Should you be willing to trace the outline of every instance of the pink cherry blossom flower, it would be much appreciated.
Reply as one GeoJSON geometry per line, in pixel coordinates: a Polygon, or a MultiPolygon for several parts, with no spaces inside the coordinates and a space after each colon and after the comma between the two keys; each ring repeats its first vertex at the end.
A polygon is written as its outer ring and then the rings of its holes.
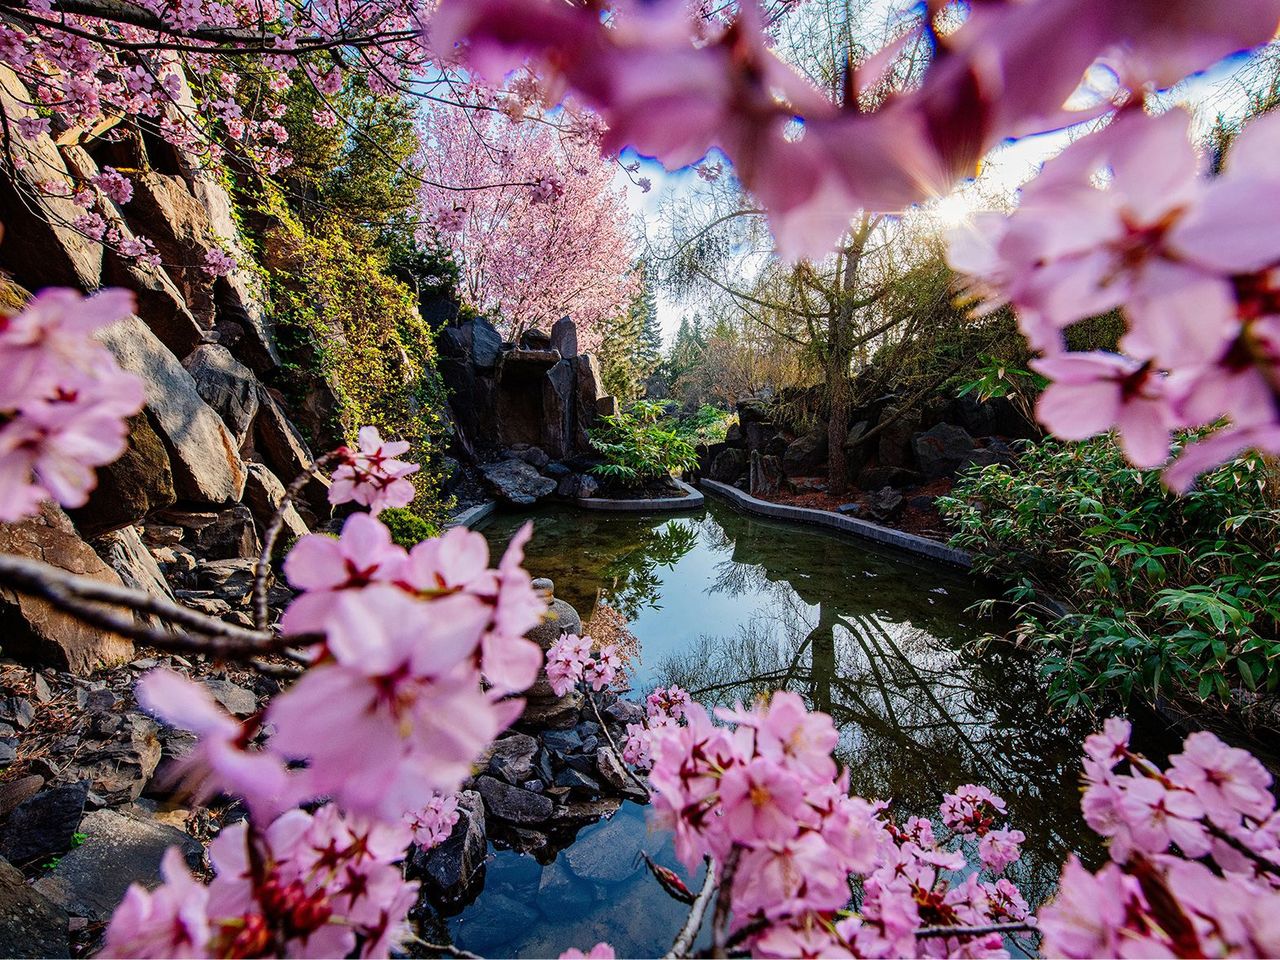
{"type": "Polygon", "coordinates": [[[1131,734],[1131,723],[1121,717],[1112,717],[1105,720],[1102,732],[1091,734],[1085,738],[1084,747],[1086,756],[1102,765],[1108,770],[1113,769],[1126,755],[1131,734]]]}
{"type": "Polygon", "coordinates": [[[17,125],[20,133],[24,138],[33,140],[50,132],[50,119],[38,117],[22,117],[17,120],[17,125]]]}
{"type": "Polygon", "coordinates": [[[1198,731],[1186,737],[1182,752],[1170,756],[1170,778],[1175,784],[1192,792],[1214,822],[1222,826],[1234,825],[1242,814],[1257,820],[1265,819],[1275,808],[1275,800],[1270,791],[1272,777],[1257,759],[1242,749],[1229,747],[1209,731],[1198,731]]]}
{"type": "Polygon", "coordinates": [[[234,272],[239,267],[236,259],[224,250],[216,248],[211,248],[206,252],[202,269],[207,274],[212,277],[226,276],[234,272]]]}
{"type": "Polygon", "coordinates": [[[779,691],[772,696],[766,709],[756,722],[756,738],[757,748],[762,756],[791,765],[816,779],[832,779],[835,775],[835,765],[830,755],[839,738],[829,715],[807,711],[799,695],[786,691],[779,691]]]}
{"type": "Polygon", "coordinates": [[[720,801],[725,828],[734,841],[749,846],[784,842],[795,835],[799,827],[796,819],[804,802],[804,788],[796,776],[778,764],[765,759],[757,759],[748,764],[734,766],[726,771],[720,782],[720,801]]]}
{"type": "Polygon", "coordinates": [[[104,166],[98,174],[94,176],[92,182],[115,203],[123,205],[129,202],[133,195],[133,186],[129,179],[114,168],[109,166],[104,166]]]}
{"type": "Polygon", "coordinates": [[[377,427],[365,426],[359,430],[357,450],[347,450],[346,460],[333,472],[333,482],[329,491],[329,501],[335,505],[354,501],[367,507],[374,516],[386,507],[406,507],[415,495],[415,489],[407,477],[420,469],[419,465],[402,462],[395,458],[409,450],[407,441],[383,442],[377,427]]]}
{"type": "Polygon", "coordinates": [[[585,953],[576,948],[572,948],[560,954],[560,960],[614,960],[616,954],[611,945],[606,942],[599,942],[585,953]]]}
{"type": "Polygon", "coordinates": [[[674,684],[666,688],[656,688],[646,697],[646,712],[650,719],[663,715],[679,721],[684,715],[685,709],[691,701],[688,693],[677,685],[674,684]]]}
{"type": "Polygon", "coordinates": [[[992,830],[982,837],[979,842],[979,855],[983,864],[994,873],[1000,873],[1010,864],[1021,858],[1020,844],[1026,839],[1024,832],[1017,830],[1006,829],[992,830]]]}
{"type": "Polygon", "coordinates": [[[211,928],[208,913],[209,889],[194,878],[179,848],[171,847],[165,851],[160,868],[163,883],[151,892],[137,882],[130,885],[122,901],[113,913],[105,935],[105,945],[100,955],[109,958],[199,958],[208,956],[211,928]]]}
{"type": "Polygon", "coordinates": [[[986,788],[980,785],[966,784],[956,788],[954,792],[946,794],[940,808],[940,814],[946,826],[959,833],[975,833],[980,836],[986,833],[992,825],[994,814],[1004,812],[1006,808],[1005,802],[986,788]]]}
{"type": "Polygon", "coordinates": [[[1120,813],[1124,818],[1136,848],[1150,854],[1164,853],[1171,843],[1175,843],[1186,857],[1198,857],[1210,852],[1209,838],[1199,819],[1204,815],[1204,806],[1191,791],[1180,789],[1168,789],[1155,779],[1140,777],[1131,780],[1127,785],[1120,803],[1120,813]]]}
{"type": "Polygon", "coordinates": [[[1163,378],[1150,362],[1142,363],[1118,355],[1097,351],[1088,353],[1066,353],[1033,361],[1031,367],[1053,381],[1041,396],[1037,406],[1037,416],[1055,435],[1068,440],[1082,440],[1113,428],[1117,431],[1121,445],[1130,461],[1139,467],[1154,467],[1168,460],[1170,433],[1176,421],[1163,378]]]}
{"type": "Polygon", "coordinates": [[[282,812],[291,804],[287,772],[279,757],[265,750],[249,750],[244,726],[218,705],[206,687],[171,671],[158,669],[149,672],[137,683],[136,693],[138,701],[147,711],[173,725],[198,735],[195,750],[181,762],[179,775],[194,788],[196,798],[205,798],[222,790],[241,796],[255,817],[268,820],[282,812]]]}
{"type": "Polygon", "coordinates": [[[457,796],[436,794],[417,812],[406,815],[406,821],[412,830],[414,842],[424,850],[437,846],[448,838],[454,825],[459,821],[457,796]]]}

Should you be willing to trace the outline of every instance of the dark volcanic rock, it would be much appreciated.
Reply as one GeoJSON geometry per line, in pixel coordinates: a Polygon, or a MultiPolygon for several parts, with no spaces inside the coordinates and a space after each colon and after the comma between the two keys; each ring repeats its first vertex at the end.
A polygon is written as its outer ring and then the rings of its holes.
{"type": "Polygon", "coordinates": [[[140,413],[128,419],[128,445],[123,455],[112,463],[97,469],[97,483],[84,507],[68,511],[82,535],[91,539],[134,523],[155,511],[173,505],[177,498],[168,453],[145,413],[140,413]]]}
{"type": "Polygon", "coordinates": [[[557,485],[555,481],[543,476],[533,467],[521,460],[509,459],[498,463],[482,466],[481,471],[493,492],[501,499],[513,505],[524,506],[532,505],[555,490],[557,485]]]}
{"type": "Polygon", "coordinates": [[[828,440],[826,427],[821,427],[792,442],[786,449],[782,464],[783,470],[788,477],[813,475],[820,472],[828,457],[828,440]]]}
{"type": "Polygon", "coordinates": [[[18,804],[0,830],[0,855],[12,862],[20,864],[60,854],[71,848],[74,835],[79,827],[89,789],[88,781],[81,781],[41,792],[18,804]]]}
{"type": "Polygon", "coordinates": [[[67,957],[71,955],[68,934],[68,917],[66,912],[28,884],[21,872],[5,860],[0,859],[0,955],[7,957],[67,957]]]}
{"type": "Polygon", "coordinates": [[[595,497],[599,491],[599,484],[594,477],[587,474],[571,474],[564,477],[558,482],[556,490],[557,495],[570,499],[589,499],[595,497]]]}
{"type": "Polygon", "coordinates": [[[161,882],[159,867],[165,852],[171,846],[178,846],[190,867],[198,869],[203,859],[203,849],[193,837],[174,827],[104,809],[87,814],[81,822],[80,831],[87,835],[84,843],[67,853],[53,870],[34,884],[35,889],[73,915],[86,917],[93,921],[105,920],[119,903],[130,884],[136,882],[152,889],[161,882]]]}
{"type": "Polygon", "coordinates": [[[514,733],[499,740],[494,743],[487,767],[488,772],[512,785],[518,785],[530,779],[534,771],[534,757],[538,749],[537,741],[533,737],[519,733],[514,733]]]}
{"type": "Polygon", "coordinates": [[[748,456],[745,450],[734,448],[728,448],[721,451],[715,458],[711,464],[708,473],[710,479],[725,483],[732,483],[747,473],[748,465],[748,456]]]}
{"type": "Polygon", "coordinates": [[[974,459],[976,446],[971,435],[961,427],[946,423],[940,423],[928,430],[915,436],[912,442],[913,449],[921,471],[926,481],[954,474],[974,459]]]}
{"type": "Polygon", "coordinates": [[[562,357],[575,357],[579,352],[576,325],[568,316],[559,319],[552,324],[549,340],[550,347],[559,351],[562,357]]]}
{"type": "Polygon", "coordinates": [[[510,822],[531,824],[544,822],[551,816],[553,804],[549,797],[513,786],[488,776],[482,776],[476,779],[476,786],[483,800],[486,811],[496,818],[510,822]]]}
{"type": "Polygon", "coordinates": [[[487,848],[484,808],[480,795],[468,789],[458,795],[458,820],[448,838],[438,846],[426,851],[415,847],[412,856],[412,869],[427,878],[441,896],[448,900],[462,896],[484,866],[487,848]]]}
{"type": "Polygon", "coordinates": [[[753,496],[766,497],[777,493],[783,481],[783,468],[777,457],[764,455],[758,450],[752,450],[750,454],[749,490],[753,496]]]}
{"type": "Polygon", "coordinates": [[[903,503],[903,495],[890,486],[886,486],[872,493],[867,498],[867,505],[870,512],[877,520],[888,521],[896,517],[901,511],[903,503]]]}

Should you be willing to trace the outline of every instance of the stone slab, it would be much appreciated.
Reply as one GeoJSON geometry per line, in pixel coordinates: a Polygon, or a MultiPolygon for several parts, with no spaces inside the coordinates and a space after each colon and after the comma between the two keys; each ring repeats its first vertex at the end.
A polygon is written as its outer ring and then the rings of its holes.
{"type": "Polygon", "coordinates": [[[698,509],[704,507],[705,500],[702,494],[680,479],[674,481],[687,495],[683,497],[626,499],[594,498],[582,498],[571,501],[577,506],[589,510],[623,512],[647,512],[698,509]]]}
{"type": "Polygon", "coordinates": [[[811,524],[829,528],[967,570],[971,568],[971,558],[968,553],[931,539],[893,529],[852,517],[824,511],[773,503],[756,498],[724,483],[703,478],[699,484],[704,490],[723,497],[743,511],[773,518],[811,524]]]}

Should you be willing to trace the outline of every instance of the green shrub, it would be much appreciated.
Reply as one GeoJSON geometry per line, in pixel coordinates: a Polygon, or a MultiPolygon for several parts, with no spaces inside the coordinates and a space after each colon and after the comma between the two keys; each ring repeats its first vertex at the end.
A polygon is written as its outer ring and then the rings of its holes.
{"type": "Polygon", "coordinates": [[[1053,441],[1022,447],[1016,466],[993,465],[966,474],[939,507],[957,531],[952,545],[974,552],[975,568],[1006,579],[1020,624],[1016,632],[1041,654],[1055,700],[1068,707],[1091,707],[1104,688],[1150,700],[1161,694],[1226,703],[1238,689],[1273,695],[1280,686],[1280,568],[1280,522],[1274,469],[1255,456],[1238,459],[1202,477],[1194,490],[1179,498],[1162,487],[1158,472],[1129,467],[1111,437],[1070,444],[1053,441]],[[1057,617],[1058,603],[1068,607],[1057,617]]]}
{"type": "Polygon", "coordinates": [[[735,412],[720,409],[710,404],[703,404],[696,413],[689,417],[682,418],[678,425],[679,431],[683,433],[695,444],[710,444],[724,441],[730,426],[738,421],[735,412]]]}
{"type": "Polygon", "coordinates": [[[409,549],[423,541],[439,535],[440,531],[436,525],[424,519],[409,509],[399,508],[387,508],[382,511],[379,518],[389,530],[393,541],[404,548],[409,549]]]}
{"type": "Polygon", "coordinates": [[[697,457],[693,442],[675,425],[662,420],[662,403],[638,401],[627,410],[602,418],[605,425],[589,432],[592,445],[605,459],[604,463],[592,468],[592,472],[603,477],[616,480],[625,486],[636,486],[697,466],[697,457]]]}

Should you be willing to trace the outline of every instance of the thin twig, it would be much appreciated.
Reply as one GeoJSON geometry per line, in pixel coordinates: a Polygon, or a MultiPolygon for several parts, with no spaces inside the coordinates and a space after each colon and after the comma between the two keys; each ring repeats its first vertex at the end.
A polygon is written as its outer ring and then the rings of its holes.
{"type": "Polygon", "coordinates": [[[711,956],[719,959],[727,956],[726,946],[731,909],[732,889],[743,848],[735,846],[730,853],[726,860],[714,911],[712,928],[713,942],[711,956]]]}
{"type": "Polygon", "coordinates": [[[418,939],[416,944],[429,950],[433,950],[463,960],[484,960],[480,956],[476,954],[449,944],[437,944],[418,939]]]}
{"type": "Polygon", "coordinates": [[[202,652],[223,656],[256,655],[274,651],[283,645],[283,639],[269,632],[245,629],[197,612],[147,592],[74,574],[38,560],[0,553],[0,583],[18,591],[47,600],[59,608],[93,625],[163,649],[202,652]],[[132,614],[127,616],[105,607],[121,607],[162,618],[200,636],[169,632],[137,623],[132,614]]]}
{"type": "Polygon", "coordinates": [[[326,454],[311,464],[309,468],[295,478],[286,489],[283,497],[276,509],[264,535],[262,549],[256,565],[253,589],[253,617],[255,625],[260,631],[267,628],[267,590],[266,583],[275,544],[283,527],[285,513],[301,490],[317,472],[325,467],[344,452],[341,448],[326,454]]]}
{"type": "Polygon", "coordinates": [[[609,731],[608,726],[602,718],[592,691],[587,689],[586,694],[597,720],[606,738],[608,746],[612,751],[621,767],[627,775],[643,792],[647,802],[651,796],[648,786],[633,772],[622,757],[609,731]]]}
{"type": "Polygon", "coordinates": [[[682,958],[688,955],[701,928],[706,912],[716,888],[717,866],[713,858],[705,857],[706,874],[702,888],[691,905],[689,914],[665,958],[682,958]]]}
{"type": "Polygon", "coordinates": [[[915,931],[915,937],[920,938],[930,937],[983,936],[993,933],[1008,934],[1020,932],[1027,932],[1038,931],[1038,926],[1031,917],[1028,921],[1008,923],[997,923],[979,926],[944,926],[922,927],[915,931]]]}
{"type": "Polygon", "coordinates": [[[1249,848],[1239,840],[1211,822],[1206,821],[1210,834],[1230,846],[1233,850],[1252,862],[1265,873],[1275,876],[1280,873],[1280,864],[1270,860],[1249,848]]]}

